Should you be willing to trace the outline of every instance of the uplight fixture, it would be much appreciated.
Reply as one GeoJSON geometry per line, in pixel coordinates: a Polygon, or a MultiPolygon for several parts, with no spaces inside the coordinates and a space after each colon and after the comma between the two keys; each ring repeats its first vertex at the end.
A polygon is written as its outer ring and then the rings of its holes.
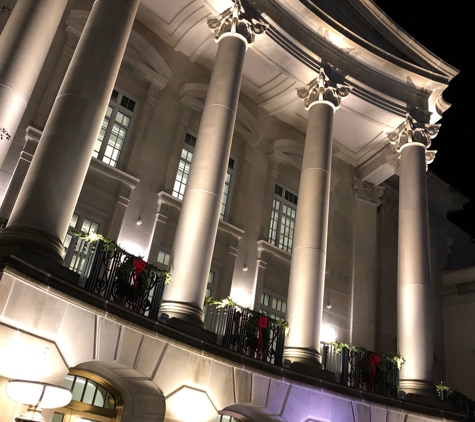
{"type": "Polygon", "coordinates": [[[43,408],[50,409],[66,406],[71,401],[72,395],[69,389],[54,385],[40,382],[20,380],[10,380],[6,387],[6,395],[12,400],[18,403],[29,406],[27,412],[15,419],[16,422],[32,421],[37,422],[44,422],[41,412],[43,408]]]}

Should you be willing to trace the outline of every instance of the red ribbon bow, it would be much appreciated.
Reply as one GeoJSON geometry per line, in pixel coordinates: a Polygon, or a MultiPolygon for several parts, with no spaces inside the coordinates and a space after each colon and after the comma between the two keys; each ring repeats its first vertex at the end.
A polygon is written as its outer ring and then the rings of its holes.
{"type": "Polygon", "coordinates": [[[373,391],[374,381],[377,369],[377,365],[379,365],[381,360],[379,356],[379,355],[373,353],[370,357],[371,374],[370,381],[370,391],[373,391]]]}
{"type": "Polygon", "coordinates": [[[140,277],[141,272],[145,270],[146,264],[146,262],[140,258],[136,258],[133,262],[133,266],[135,270],[134,291],[134,297],[132,305],[132,310],[135,311],[136,305],[136,294],[138,287],[139,275],[140,277]]]}
{"type": "Polygon", "coordinates": [[[258,341],[257,356],[258,360],[262,361],[262,357],[264,344],[263,339],[263,334],[262,330],[267,327],[268,322],[268,318],[262,315],[260,315],[258,321],[258,341]]]}

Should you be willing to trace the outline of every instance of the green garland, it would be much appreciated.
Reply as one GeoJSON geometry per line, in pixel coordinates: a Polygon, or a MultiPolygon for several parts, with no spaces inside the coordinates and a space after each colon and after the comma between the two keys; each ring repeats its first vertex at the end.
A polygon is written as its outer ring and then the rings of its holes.
{"type": "Polygon", "coordinates": [[[358,347],[348,343],[336,341],[338,342],[324,343],[325,344],[333,346],[336,353],[341,353],[345,349],[351,351],[360,353],[360,357],[357,362],[360,372],[361,381],[366,384],[373,386],[379,384],[382,380],[384,375],[382,368],[388,365],[395,365],[399,370],[405,362],[405,359],[400,355],[388,353],[374,353],[362,347],[358,347]],[[371,373],[374,367],[376,373],[371,373]]]}
{"type": "Polygon", "coordinates": [[[170,272],[156,267],[153,265],[146,263],[144,268],[139,276],[137,290],[135,290],[135,275],[131,276],[134,271],[134,259],[142,259],[142,257],[129,254],[126,250],[119,246],[116,242],[96,233],[86,233],[69,227],[68,232],[70,235],[89,242],[95,242],[99,240],[103,242],[103,248],[107,251],[117,251],[125,255],[126,259],[117,268],[115,281],[118,295],[129,300],[143,296],[149,287],[149,277],[164,277],[164,285],[171,283],[171,277],[170,272]]]}
{"type": "Polygon", "coordinates": [[[459,399],[463,399],[469,402],[471,402],[475,404],[475,402],[462,393],[456,390],[454,390],[447,386],[445,382],[441,381],[440,383],[436,385],[436,388],[440,398],[443,399],[444,394],[448,400],[451,401],[456,401],[459,399]]]}
{"type": "MultiPolygon", "coordinates": [[[[258,324],[259,316],[264,316],[268,318],[274,325],[283,329],[286,336],[289,331],[289,325],[287,320],[277,320],[270,318],[266,315],[262,313],[256,311],[252,311],[256,317],[256,321],[252,320],[249,324],[249,327],[253,326],[257,332],[258,328],[258,324]]],[[[231,297],[227,297],[221,300],[217,300],[212,297],[206,297],[204,301],[204,305],[207,306],[207,305],[216,307],[217,308],[223,308],[227,306],[234,306],[243,308],[235,302],[231,297]]],[[[251,319],[251,318],[245,323],[247,324],[251,319]]]]}
{"type": "Polygon", "coordinates": [[[135,277],[134,260],[137,259],[133,256],[128,256],[121,265],[117,268],[115,282],[117,294],[129,301],[132,301],[144,295],[149,287],[149,278],[146,270],[144,270],[139,274],[137,289],[135,289],[135,277]]]}
{"type": "Polygon", "coordinates": [[[351,351],[361,352],[361,355],[367,357],[369,363],[370,356],[373,354],[377,355],[380,359],[381,363],[387,362],[395,365],[399,370],[405,362],[405,358],[397,354],[389,353],[377,353],[371,352],[366,349],[362,347],[355,346],[349,343],[342,342],[336,341],[337,342],[323,343],[334,347],[336,353],[341,353],[343,349],[347,349],[351,351]]]}

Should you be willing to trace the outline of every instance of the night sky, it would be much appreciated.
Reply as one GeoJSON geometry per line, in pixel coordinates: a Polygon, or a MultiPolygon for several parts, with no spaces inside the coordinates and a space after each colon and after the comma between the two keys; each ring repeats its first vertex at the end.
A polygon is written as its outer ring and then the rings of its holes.
{"type": "Polygon", "coordinates": [[[475,55],[473,44],[475,37],[469,28],[475,28],[475,22],[467,7],[470,2],[465,2],[462,8],[462,0],[456,0],[440,2],[424,0],[373,0],[386,14],[423,45],[446,62],[457,68],[461,73],[451,81],[449,88],[444,91],[443,98],[453,106],[443,114],[443,118],[438,122],[442,124],[439,134],[433,141],[431,149],[438,150],[435,160],[428,168],[459,191],[471,199],[471,204],[467,206],[462,216],[454,216],[461,225],[475,237],[475,183],[473,183],[475,166],[474,156],[475,150],[475,142],[468,136],[475,119],[473,112],[474,106],[468,103],[474,89],[470,76],[474,69],[475,55]]]}

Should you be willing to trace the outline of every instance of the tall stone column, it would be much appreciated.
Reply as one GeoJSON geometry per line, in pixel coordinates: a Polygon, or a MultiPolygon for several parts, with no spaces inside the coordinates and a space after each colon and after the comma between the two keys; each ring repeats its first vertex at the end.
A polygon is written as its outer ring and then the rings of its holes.
{"type": "Polygon", "coordinates": [[[288,319],[290,328],[284,351],[284,357],[292,361],[321,367],[320,344],[320,331],[322,318],[328,224],[331,172],[333,115],[341,103],[341,98],[349,95],[350,87],[333,83],[326,75],[322,66],[319,75],[305,87],[297,90],[299,97],[304,99],[305,107],[309,112],[299,191],[299,202],[297,210],[287,305],[288,319]]]}
{"type": "Polygon", "coordinates": [[[388,135],[390,142],[394,145],[399,156],[399,224],[398,247],[398,351],[406,360],[400,373],[399,389],[408,393],[436,397],[436,391],[432,379],[433,359],[432,300],[430,250],[426,172],[427,164],[433,161],[436,151],[428,151],[432,140],[437,134],[440,125],[431,125],[418,122],[408,114],[405,121],[393,132],[388,135]]]}
{"type": "Polygon", "coordinates": [[[203,111],[191,168],[175,237],[171,258],[171,270],[173,281],[165,290],[160,312],[203,327],[203,304],[218,224],[219,214],[230,152],[239,97],[244,59],[247,48],[253,43],[255,35],[265,31],[265,25],[255,21],[251,24],[244,16],[244,11],[239,0],[235,0],[233,6],[217,17],[208,18],[208,26],[215,32],[215,38],[218,43],[218,50],[203,111]]]}
{"type": "Polygon", "coordinates": [[[138,6],[140,0],[96,0],[55,102],[29,170],[14,207],[7,228],[0,233],[0,254],[4,255],[10,253],[20,245],[24,245],[62,264],[62,241],[66,234],[71,216],[74,210],[91,158],[93,150],[119,69],[138,6]]]}
{"type": "Polygon", "coordinates": [[[18,0],[0,36],[0,126],[8,135],[0,136],[0,166],[2,165],[19,125],[34,88],[66,6],[68,0],[18,0]]]}

